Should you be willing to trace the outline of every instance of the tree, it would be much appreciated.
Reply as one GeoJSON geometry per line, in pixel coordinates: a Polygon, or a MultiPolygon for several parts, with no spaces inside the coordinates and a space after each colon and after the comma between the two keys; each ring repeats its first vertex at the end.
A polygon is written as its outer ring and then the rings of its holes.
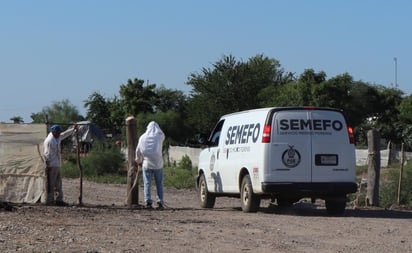
{"type": "Polygon", "coordinates": [[[63,100],[54,102],[49,106],[44,107],[41,112],[31,114],[31,118],[33,119],[33,123],[45,123],[46,117],[50,123],[69,124],[80,121],[84,120],[84,117],[80,115],[76,107],[69,102],[68,98],[63,100]]]}
{"type": "Polygon", "coordinates": [[[407,145],[407,149],[410,150],[412,149],[412,95],[410,95],[403,98],[399,106],[398,105],[399,115],[399,119],[403,127],[402,132],[402,141],[407,145]]]}
{"type": "Polygon", "coordinates": [[[13,121],[14,124],[17,124],[24,123],[24,121],[22,117],[20,116],[15,116],[9,119],[12,121],[13,121]]]}
{"type": "Polygon", "coordinates": [[[399,115],[400,120],[405,124],[412,124],[412,95],[411,95],[404,97],[399,105],[398,109],[400,114],[399,115]]]}
{"type": "Polygon", "coordinates": [[[144,80],[139,79],[135,78],[134,80],[129,79],[126,84],[122,84],[120,87],[120,99],[122,110],[128,115],[123,115],[126,117],[131,115],[134,116],[138,115],[140,113],[154,112],[154,108],[153,105],[155,104],[156,96],[154,90],[156,86],[155,84],[152,84],[144,86],[144,80]]]}
{"type": "Polygon", "coordinates": [[[285,79],[285,81],[279,85],[275,86],[273,85],[263,89],[259,96],[266,96],[264,106],[306,106],[314,104],[313,94],[314,86],[318,85],[326,80],[326,74],[322,71],[317,73],[312,69],[308,69],[296,80],[293,78],[285,79]]]}
{"type": "Polygon", "coordinates": [[[315,106],[332,107],[336,108],[345,109],[347,105],[350,105],[350,96],[352,88],[353,78],[349,74],[345,73],[345,74],[337,76],[319,84],[313,87],[313,101],[315,106]]]}
{"type": "Polygon", "coordinates": [[[294,75],[285,74],[278,61],[261,55],[250,58],[247,62],[239,62],[231,55],[228,56],[223,56],[220,60],[213,64],[213,68],[202,68],[201,74],[193,73],[189,76],[188,85],[192,86],[188,108],[188,118],[191,125],[201,132],[209,132],[221,115],[232,112],[261,107],[264,96],[258,95],[265,87],[282,84],[294,75]]]}
{"type": "Polygon", "coordinates": [[[122,126],[124,125],[126,117],[126,114],[122,106],[122,101],[116,96],[114,96],[114,98],[108,101],[108,106],[110,114],[110,116],[112,124],[112,132],[115,133],[121,133],[122,126]]]}
{"type": "Polygon", "coordinates": [[[402,140],[402,133],[404,125],[400,119],[400,113],[398,109],[401,103],[403,94],[405,94],[401,90],[394,88],[388,88],[381,86],[379,89],[379,104],[376,105],[376,126],[380,131],[382,138],[397,144],[400,144],[402,140]]]}
{"type": "Polygon", "coordinates": [[[84,107],[87,108],[87,113],[86,118],[103,129],[111,129],[113,124],[112,121],[110,113],[110,101],[104,98],[100,93],[96,92],[93,93],[93,94],[89,96],[87,100],[84,103],[84,107]]]}
{"type": "Polygon", "coordinates": [[[176,90],[168,89],[163,86],[160,87],[155,89],[154,91],[156,95],[155,108],[156,111],[160,111],[165,112],[171,110],[177,112],[183,112],[187,105],[187,98],[182,91],[176,90]]]}
{"type": "Polygon", "coordinates": [[[188,143],[188,139],[191,139],[195,133],[194,134],[193,128],[188,125],[187,120],[187,98],[182,91],[167,89],[163,86],[155,89],[156,96],[157,98],[155,106],[155,113],[152,118],[157,121],[160,125],[161,123],[165,133],[169,137],[167,141],[172,145],[178,145],[188,143]]]}
{"type": "Polygon", "coordinates": [[[187,98],[182,91],[168,89],[163,86],[154,89],[155,97],[152,101],[152,108],[154,108],[153,112],[138,113],[137,117],[138,133],[141,134],[145,131],[147,125],[151,120],[158,122],[166,136],[166,144],[177,145],[186,143],[188,139],[192,137],[193,133],[192,129],[187,124],[185,114],[187,102],[187,98]]]}
{"type": "Polygon", "coordinates": [[[173,111],[169,110],[170,111],[159,111],[155,113],[142,113],[137,116],[137,131],[139,136],[145,132],[146,127],[150,121],[156,121],[162,129],[166,136],[165,145],[181,145],[187,143],[187,140],[193,136],[193,130],[185,124],[185,121],[178,112],[173,111]]]}
{"type": "Polygon", "coordinates": [[[35,113],[31,113],[31,116],[30,116],[32,120],[32,123],[46,123],[47,119],[46,114],[43,112],[39,112],[35,113]]]}

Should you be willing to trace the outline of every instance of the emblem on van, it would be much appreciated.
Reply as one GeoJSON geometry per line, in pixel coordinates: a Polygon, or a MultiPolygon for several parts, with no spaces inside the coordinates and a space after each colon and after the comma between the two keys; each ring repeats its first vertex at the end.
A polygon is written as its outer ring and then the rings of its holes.
{"type": "Polygon", "coordinates": [[[295,167],[300,163],[301,159],[300,153],[295,149],[294,150],[294,146],[289,146],[289,148],[284,151],[282,155],[282,161],[283,163],[286,167],[291,168],[295,167]]]}
{"type": "Polygon", "coordinates": [[[212,154],[211,158],[210,159],[209,167],[210,171],[213,171],[216,158],[215,159],[215,154],[212,154]]]}

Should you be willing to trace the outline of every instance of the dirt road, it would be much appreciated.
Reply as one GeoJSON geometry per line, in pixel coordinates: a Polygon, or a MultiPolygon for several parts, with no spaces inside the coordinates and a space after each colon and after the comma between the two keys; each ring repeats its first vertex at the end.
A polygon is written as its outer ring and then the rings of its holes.
{"type": "MultiPolygon", "coordinates": [[[[108,185],[84,182],[83,187],[83,207],[78,207],[79,184],[78,180],[64,180],[64,184],[65,200],[73,205],[66,207],[52,207],[40,205],[17,205],[15,211],[0,210],[0,252],[7,252],[340,252],[344,253],[348,252],[412,252],[412,212],[377,209],[364,209],[354,210],[349,208],[342,217],[329,217],[321,204],[299,203],[287,210],[278,210],[267,207],[266,203],[262,203],[259,213],[243,213],[240,209],[239,199],[227,198],[218,198],[214,210],[199,209],[196,191],[169,189],[165,190],[166,209],[162,211],[152,211],[139,208],[129,209],[124,205],[126,194],[126,185],[108,185]]],[[[144,197],[140,190],[140,198],[144,197]]]]}

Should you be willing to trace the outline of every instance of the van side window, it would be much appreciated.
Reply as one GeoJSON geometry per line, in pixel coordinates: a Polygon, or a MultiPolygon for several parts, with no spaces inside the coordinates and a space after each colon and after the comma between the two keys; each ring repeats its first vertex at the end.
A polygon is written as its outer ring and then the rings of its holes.
{"type": "Polygon", "coordinates": [[[221,121],[216,124],[214,131],[212,133],[210,138],[209,145],[210,146],[215,147],[213,146],[218,146],[221,133],[222,128],[223,126],[224,120],[221,121]]]}

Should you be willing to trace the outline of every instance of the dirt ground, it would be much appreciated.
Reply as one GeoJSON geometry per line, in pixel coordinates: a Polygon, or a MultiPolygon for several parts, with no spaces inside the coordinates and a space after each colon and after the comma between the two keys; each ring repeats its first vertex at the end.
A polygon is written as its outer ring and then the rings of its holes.
{"type": "MultiPolygon", "coordinates": [[[[79,181],[64,179],[65,201],[71,204],[67,207],[60,207],[39,205],[14,205],[15,211],[0,210],[0,252],[7,252],[343,252],[412,252],[412,212],[401,210],[367,209],[354,209],[349,206],[342,218],[328,216],[321,202],[313,205],[309,203],[298,203],[291,208],[283,210],[268,208],[267,201],[262,201],[261,210],[256,213],[243,213],[240,209],[239,199],[231,198],[217,198],[215,209],[207,210],[199,208],[196,190],[178,190],[169,188],[165,189],[166,210],[160,211],[143,209],[139,207],[130,209],[125,206],[126,185],[112,185],[83,182],[83,207],[78,206],[79,181]]],[[[140,190],[140,203],[143,198],[142,188],[140,190]]]]}

